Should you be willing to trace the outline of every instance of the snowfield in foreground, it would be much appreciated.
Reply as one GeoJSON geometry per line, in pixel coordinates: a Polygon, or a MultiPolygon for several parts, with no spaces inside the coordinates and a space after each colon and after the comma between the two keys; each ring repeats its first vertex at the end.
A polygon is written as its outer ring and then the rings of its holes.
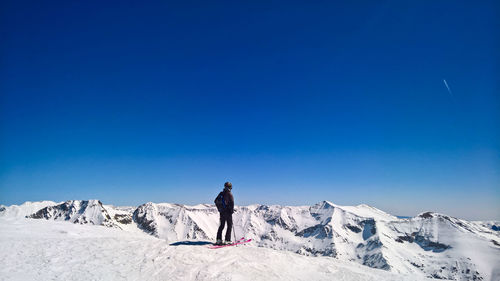
{"type": "Polygon", "coordinates": [[[140,232],[127,231],[101,226],[74,224],[63,221],[53,221],[12,218],[0,218],[0,280],[373,280],[426,280],[420,277],[417,279],[413,276],[397,274],[378,269],[374,269],[351,262],[345,262],[329,257],[309,257],[289,252],[263,248],[249,245],[212,250],[207,248],[209,242],[199,241],[188,241],[173,243],[140,232]]]}

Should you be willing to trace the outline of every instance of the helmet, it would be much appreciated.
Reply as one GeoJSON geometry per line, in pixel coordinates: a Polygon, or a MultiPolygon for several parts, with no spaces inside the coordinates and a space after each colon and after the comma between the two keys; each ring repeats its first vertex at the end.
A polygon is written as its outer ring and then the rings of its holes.
{"type": "Polygon", "coordinates": [[[232,184],[229,182],[225,182],[224,187],[228,189],[232,189],[232,184]]]}

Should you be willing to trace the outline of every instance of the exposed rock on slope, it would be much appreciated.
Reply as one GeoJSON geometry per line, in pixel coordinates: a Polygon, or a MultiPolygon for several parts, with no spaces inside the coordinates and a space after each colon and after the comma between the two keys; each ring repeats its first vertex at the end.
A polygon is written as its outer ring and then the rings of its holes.
{"type": "Polygon", "coordinates": [[[31,215],[27,216],[27,218],[54,220],[62,220],[80,224],[86,224],[101,225],[111,227],[119,227],[99,200],[70,200],[61,204],[53,206],[49,206],[42,209],[31,215]]]}
{"type": "Polygon", "coordinates": [[[17,218],[23,218],[28,215],[30,215],[39,210],[48,206],[52,206],[58,204],[58,203],[51,201],[46,201],[32,202],[28,201],[20,205],[0,206],[0,217],[17,218]]]}
{"type": "Polygon", "coordinates": [[[213,217],[217,215],[215,209],[211,208],[198,209],[192,208],[188,208],[182,205],[170,204],[156,204],[149,202],[138,207],[133,214],[133,219],[141,229],[148,233],[158,237],[165,238],[169,240],[194,239],[212,239],[201,227],[213,227],[207,224],[206,217],[211,215],[213,217]]]}

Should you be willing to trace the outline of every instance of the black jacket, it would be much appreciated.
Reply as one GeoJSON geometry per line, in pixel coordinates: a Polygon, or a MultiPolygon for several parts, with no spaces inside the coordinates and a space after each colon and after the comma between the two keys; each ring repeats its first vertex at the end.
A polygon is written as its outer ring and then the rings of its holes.
{"type": "Polygon", "coordinates": [[[234,213],[234,198],[230,190],[228,189],[224,189],[223,191],[224,201],[226,205],[224,212],[227,213],[231,214],[234,213]]]}

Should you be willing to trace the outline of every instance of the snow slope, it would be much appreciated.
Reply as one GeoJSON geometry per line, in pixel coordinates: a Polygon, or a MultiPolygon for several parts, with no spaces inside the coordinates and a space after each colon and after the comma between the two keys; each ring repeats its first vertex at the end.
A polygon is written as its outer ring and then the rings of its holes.
{"type": "Polygon", "coordinates": [[[373,269],[355,263],[341,261],[326,257],[310,257],[294,254],[290,252],[261,248],[249,245],[213,250],[207,248],[207,241],[186,241],[174,244],[147,234],[129,232],[107,227],[75,224],[58,221],[0,218],[0,280],[179,280],[347,280],[351,281],[362,280],[425,280],[409,275],[396,274],[381,270],[373,269]]]}

